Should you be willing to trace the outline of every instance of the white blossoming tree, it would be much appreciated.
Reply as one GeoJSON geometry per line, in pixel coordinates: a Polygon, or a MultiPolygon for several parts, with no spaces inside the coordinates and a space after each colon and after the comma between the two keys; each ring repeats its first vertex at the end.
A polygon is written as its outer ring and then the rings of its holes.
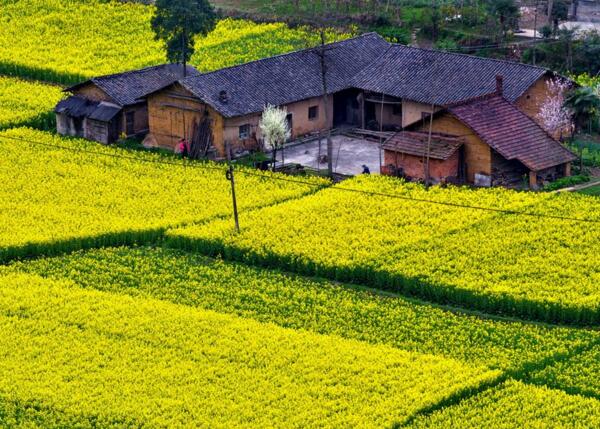
{"type": "Polygon", "coordinates": [[[262,114],[262,116],[259,125],[265,145],[272,150],[273,167],[274,169],[278,150],[283,150],[283,146],[285,142],[291,135],[287,119],[287,109],[269,105],[268,104],[262,114]]]}
{"type": "Polygon", "coordinates": [[[548,95],[541,107],[538,117],[542,125],[548,133],[557,138],[562,137],[564,132],[571,132],[573,127],[572,112],[565,105],[565,97],[570,88],[570,84],[566,79],[556,78],[547,82],[548,95]]]}

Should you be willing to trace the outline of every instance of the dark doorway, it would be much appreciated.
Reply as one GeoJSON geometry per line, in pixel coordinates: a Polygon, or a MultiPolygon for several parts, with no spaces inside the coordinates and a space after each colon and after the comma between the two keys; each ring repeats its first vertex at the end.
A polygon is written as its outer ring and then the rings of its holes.
{"type": "Polygon", "coordinates": [[[360,108],[358,100],[359,91],[354,89],[350,89],[336,93],[333,97],[333,127],[354,126],[360,126],[361,121],[360,116],[360,108]]]}
{"type": "Polygon", "coordinates": [[[290,138],[293,138],[293,115],[294,114],[290,113],[286,115],[286,120],[290,134],[290,138]]]}
{"type": "Polygon", "coordinates": [[[379,130],[379,124],[377,123],[376,108],[375,103],[369,102],[365,102],[365,123],[367,129],[379,130]]]}
{"type": "Polygon", "coordinates": [[[135,129],[134,122],[135,116],[134,112],[127,112],[126,115],[126,134],[129,136],[135,134],[135,129]]]}

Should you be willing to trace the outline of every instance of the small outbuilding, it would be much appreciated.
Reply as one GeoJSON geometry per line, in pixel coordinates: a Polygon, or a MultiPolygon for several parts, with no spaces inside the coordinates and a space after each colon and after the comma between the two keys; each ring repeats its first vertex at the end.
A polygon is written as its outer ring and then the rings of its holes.
{"type": "Polygon", "coordinates": [[[463,159],[461,149],[464,142],[461,138],[439,134],[432,134],[431,138],[427,132],[414,132],[402,131],[395,134],[383,143],[384,157],[383,174],[402,176],[410,179],[425,180],[427,173],[432,183],[449,182],[456,183],[464,180],[463,159]]]}
{"type": "MultiPolygon", "coordinates": [[[[547,181],[552,181],[571,174],[571,163],[578,158],[549,134],[532,119],[503,97],[501,82],[496,93],[451,105],[434,115],[431,126],[433,132],[460,137],[464,141],[462,154],[465,182],[482,186],[520,186],[525,181],[529,182],[530,187],[534,188],[547,181]]],[[[426,132],[430,125],[428,120],[415,127],[415,131],[426,132]]]]}
{"type": "MultiPolygon", "coordinates": [[[[147,101],[143,96],[152,91],[175,82],[184,77],[183,66],[176,64],[167,64],[153,67],[105,76],[97,77],[68,88],[64,91],[73,95],[58,103],[55,109],[57,124],[57,130],[59,134],[81,137],[107,144],[114,142],[122,135],[129,137],[142,137],[148,132],[149,126],[147,101]]],[[[189,65],[186,70],[186,75],[190,76],[199,75],[198,71],[189,65]]]]}

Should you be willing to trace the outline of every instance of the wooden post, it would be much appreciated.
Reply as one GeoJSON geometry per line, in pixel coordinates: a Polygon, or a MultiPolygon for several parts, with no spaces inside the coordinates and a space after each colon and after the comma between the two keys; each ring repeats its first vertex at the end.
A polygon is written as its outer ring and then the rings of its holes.
{"type": "Polygon", "coordinates": [[[432,104],[430,116],[430,120],[428,138],[426,151],[425,174],[425,184],[427,188],[430,186],[430,152],[432,136],[433,118],[435,106],[432,104]]]}
{"type": "Polygon", "coordinates": [[[382,92],[380,115],[380,126],[379,147],[379,172],[381,175],[382,171],[382,163],[383,165],[382,156],[382,149],[383,139],[382,135],[383,131],[383,125],[384,103],[384,93],[382,92]]]}
{"type": "Polygon", "coordinates": [[[329,118],[329,100],[327,80],[327,73],[325,39],[325,32],[322,28],[320,32],[321,45],[318,53],[320,58],[320,64],[322,83],[322,95],[327,131],[327,147],[328,169],[328,173],[329,177],[333,177],[333,144],[331,136],[331,128],[329,118]]]}
{"type": "Polygon", "coordinates": [[[230,181],[231,185],[233,205],[234,219],[236,232],[239,233],[240,231],[238,212],[236,197],[235,188],[234,169],[232,164],[230,164],[228,169],[226,173],[226,178],[230,181]]]}
{"type": "Polygon", "coordinates": [[[360,97],[359,104],[361,120],[361,129],[366,129],[365,112],[365,100],[364,93],[360,93],[359,96],[360,97]]]}
{"type": "Polygon", "coordinates": [[[571,163],[567,163],[566,165],[565,163],[565,176],[568,177],[572,175],[571,168],[571,163]]]}
{"type": "Polygon", "coordinates": [[[537,172],[535,171],[530,171],[529,176],[529,185],[530,189],[537,189],[537,172]]]}

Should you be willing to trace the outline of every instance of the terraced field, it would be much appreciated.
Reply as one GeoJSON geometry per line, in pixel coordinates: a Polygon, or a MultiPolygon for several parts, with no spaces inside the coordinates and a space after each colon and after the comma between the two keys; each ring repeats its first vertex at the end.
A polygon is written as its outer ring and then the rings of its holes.
{"type": "Polygon", "coordinates": [[[544,321],[594,325],[600,323],[600,296],[597,286],[600,282],[600,202],[595,198],[578,195],[520,193],[504,190],[474,190],[455,188],[426,190],[419,185],[405,184],[386,177],[359,177],[306,198],[244,214],[241,219],[243,230],[237,235],[226,221],[188,226],[170,231],[168,235],[170,245],[269,267],[280,266],[292,271],[362,284],[421,297],[438,303],[449,303],[492,313],[507,314],[544,321]]]}
{"type": "Polygon", "coordinates": [[[0,76],[0,130],[18,126],[30,126],[41,129],[50,129],[55,128],[55,119],[53,111],[56,104],[63,96],[61,88],[57,86],[50,85],[14,78],[4,77],[0,76]]]}
{"type": "MultiPolygon", "coordinates": [[[[153,8],[139,3],[96,0],[21,0],[17,2],[10,0],[0,0],[0,74],[25,77],[64,84],[72,84],[96,76],[120,72],[165,63],[166,57],[162,44],[155,40],[150,24],[153,8]]],[[[250,21],[226,19],[218,23],[217,28],[205,38],[197,39],[197,51],[191,62],[205,71],[317,45],[319,34],[304,28],[290,28],[283,23],[259,24],[250,21]]],[[[327,37],[330,41],[349,37],[330,30],[327,37]]]]}
{"type": "MultiPolygon", "coordinates": [[[[48,133],[23,128],[8,130],[0,134],[2,153],[0,173],[4,185],[0,190],[0,195],[5,209],[0,212],[0,261],[16,257],[41,255],[99,245],[136,243],[156,239],[167,227],[194,222],[199,222],[227,215],[231,210],[231,190],[225,176],[226,166],[215,164],[192,164],[143,152],[131,153],[124,150],[101,146],[88,141],[58,137],[48,133]]],[[[240,209],[245,210],[270,204],[313,191],[313,186],[264,180],[270,175],[239,177],[240,209]]],[[[324,185],[325,181],[313,178],[311,185],[324,185]]]]}
{"type": "MultiPolygon", "coordinates": [[[[522,193],[447,187],[426,189],[387,178],[362,177],[336,185],[321,179],[300,179],[236,168],[236,180],[242,232],[233,232],[231,189],[222,164],[186,162],[169,156],[103,146],[53,135],[51,108],[62,95],[61,88],[28,79],[70,83],[92,76],[164,62],[164,52],[149,30],[150,6],[112,1],[0,0],[0,75],[0,105],[0,427],[240,427],[593,428],[600,426],[600,293],[600,199],[591,196],[522,193]]],[[[209,36],[198,39],[194,65],[210,70],[315,44],[315,31],[224,19],[209,36]]]]}

